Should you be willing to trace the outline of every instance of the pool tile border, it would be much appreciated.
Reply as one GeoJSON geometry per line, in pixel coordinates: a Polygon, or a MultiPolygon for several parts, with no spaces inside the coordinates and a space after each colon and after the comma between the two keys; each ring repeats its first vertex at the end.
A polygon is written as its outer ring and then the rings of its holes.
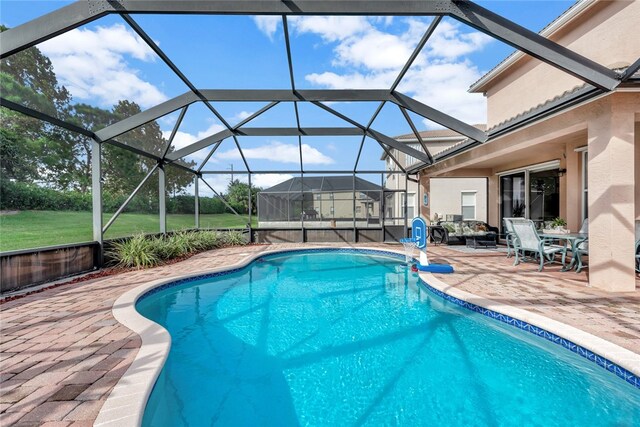
{"type": "MultiPolygon", "coordinates": [[[[640,388],[640,376],[604,357],[568,339],[533,324],[494,310],[475,304],[449,294],[432,286],[423,277],[422,276],[419,283],[430,292],[454,304],[466,309],[480,314],[538,336],[563,347],[594,363],[619,377],[637,388],[640,388]]],[[[274,254],[280,255],[334,251],[349,253],[360,253],[387,256],[404,259],[404,255],[396,252],[361,248],[311,248],[296,250],[283,250],[274,254]]],[[[138,301],[169,288],[194,280],[207,279],[222,276],[240,271],[249,266],[248,265],[223,271],[203,274],[198,276],[185,279],[180,279],[152,289],[143,294],[138,301]]],[[[271,254],[264,254],[255,259],[269,256],[271,254]]]]}
{"type": "MultiPolygon", "coordinates": [[[[121,323],[138,334],[142,341],[140,350],[134,361],[114,388],[102,408],[93,426],[140,426],[146,403],[170,350],[171,337],[164,328],[139,314],[135,308],[136,302],[162,291],[192,281],[228,275],[242,270],[256,260],[274,255],[326,252],[360,253],[405,259],[405,253],[371,248],[351,248],[319,247],[302,249],[273,250],[247,256],[234,265],[216,269],[212,272],[189,275],[178,279],[174,278],[153,281],[130,290],[119,297],[113,305],[113,315],[121,323]]],[[[541,337],[573,352],[614,374],[636,388],[640,388],[640,355],[573,327],[527,311],[495,302],[449,286],[430,273],[421,272],[419,284],[426,290],[456,305],[541,337]],[[596,352],[588,348],[585,343],[608,350],[596,352]],[[500,306],[500,312],[487,307],[495,305],[500,306]],[[565,337],[570,335],[580,338],[571,340],[565,337]],[[611,351],[611,357],[600,355],[606,353],[611,351]],[[545,324],[546,329],[534,324],[545,324]],[[564,331],[564,336],[554,333],[564,331]],[[622,364],[634,367],[626,369],[622,364]],[[503,312],[512,312],[513,316],[503,312]]]]}
{"type": "Polygon", "coordinates": [[[636,375],[632,372],[622,367],[610,360],[572,341],[531,323],[519,319],[481,306],[450,295],[430,285],[425,281],[421,279],[421,285],[431,292],[454,304],[469,310],[480,314],[538,336],[563,347],[594,363],[608,371],[613,373],[630,384],[640,389],[640,376],[636,375]]]}

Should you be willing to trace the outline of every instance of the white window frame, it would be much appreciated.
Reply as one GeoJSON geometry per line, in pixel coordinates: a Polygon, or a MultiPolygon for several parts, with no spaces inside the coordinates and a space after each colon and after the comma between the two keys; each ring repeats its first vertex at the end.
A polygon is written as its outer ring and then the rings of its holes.
{"type": "Polygon", "coordinates": [[[582,195],[581,212],[581,216],[583,223],[587,215],[588,197],[588,151],[585,150],[581,152],[582,159],[581,184],[582,195]]]}
{"type": "Polygon", "coordinates": [[[476,220],[477,216],[477,190],[464,190],[460,192],[461,208],[461,215],[463,218],[463,220],[476,220]],[[471,207],[469,206],[473,206],[474,210],[473,218],[464,218],[464,207],[471,207]],[[474,197],[474,204],[472,205],[464,205],[464,201],[463,203],[465,193],[466,194],[472,194],[474,197]]]}
{"type": "MultiPolygon", "coordinates": [[[[405,167],[411,166],[412,165],[418,162],[418,159],[417,159],[410,155],[405,153],[405,167]]],[[[411,144],[407,144],[407,146],[414,149],[418,151],[424,152],[424,150],[420,143],[413,143],[411,144]]]]}
{"type": "Polygon", "coordinates": [[[415,215],[416,211],[416,205],[415,201],[416,197],[416,193],[414,192],[407,192],[406,201],[406,203],[402,203],[405,202],[405,193],[403,192],[399,194],[401,194],[401,209],[406,206],[406,213],[408,214],[409,207],[412,207],[415,215]]]}

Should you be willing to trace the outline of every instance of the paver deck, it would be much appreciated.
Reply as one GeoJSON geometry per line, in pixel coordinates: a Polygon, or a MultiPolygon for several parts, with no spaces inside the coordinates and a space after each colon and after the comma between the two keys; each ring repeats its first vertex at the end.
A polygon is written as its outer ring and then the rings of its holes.
{"type": "MultiPolygon", "coordinates": [[[[114,301],[126,291],[148,281],[206,271],[212,268],[234,264],[250,255],[277,248],[301,247],[297,244],[261,245],[222,249],[199,254],[183,262],[147,270],[132,271],[108,277],[50,289],[0,305],[1,334],[0,347],[0,422],[1,426],[87,426],[92,424],[109,393],[135,357],[141,340],[112,317],[111,310],[114,301]]],[[[454,264],[458,274],[439,277],[447,284],[487,298],[529,310],[566,323],[606,339],[635,352],[640,352],[640,290],[623,294],[612,294],[587,287],[586,273],[560,272],[558,266],[546,267],[542,273],[537,273],[537,266],[529,264],[513,267],[503,253],[487,251],[465,251],[441,246],[430,248],[431,261],[440,260],[454,264]]],[[[389,247],[389,245],[370,245],[365,246],[389,247]]]]}

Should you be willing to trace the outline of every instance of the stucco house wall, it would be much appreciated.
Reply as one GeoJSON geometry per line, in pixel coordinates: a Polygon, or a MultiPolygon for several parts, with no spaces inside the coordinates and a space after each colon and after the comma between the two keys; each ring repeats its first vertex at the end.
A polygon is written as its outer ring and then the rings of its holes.
{"type": "Polygon", "coordinates": [[[473,192],[476,196],[475,220],[487,222],[487,178],[432,178],[430,184],[430,211],[432,221],[436,213],[443,218],[448,214],[462,215],[462,203],[461,196],[463,192],[473,192]]]}
{"type": "MultiPolygon", "coordinates": [[[[640,43],[637,42],[638,26],[640,22],[640,1],[628,0],[590,1],[581,13],[549,35],[542,32],[546,37],[598,63],[610,68],[620,68],[628,66],[640,58],[640,43]]],[[[582,81],[537,59],[518,53],[519,60],[486,83],[481,80],[472,87],[473,92],[484,92],[487,98],[487,125],[492,127],[529,109],[584,84],[582,81]]]]}

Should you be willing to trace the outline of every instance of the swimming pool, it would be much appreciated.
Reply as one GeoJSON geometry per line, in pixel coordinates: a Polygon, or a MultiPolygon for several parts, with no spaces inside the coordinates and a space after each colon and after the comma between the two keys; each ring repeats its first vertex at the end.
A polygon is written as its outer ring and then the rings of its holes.
{"type": "Polygon", "coordinates": [[[152,292],[138,301],[137,311],[166,328],[172,337],[171,351],[152,392],[143,419],[144,426],[215,425],[545,425],[634,425],[640,417],[640,391],[591,362],[548,341],[461,308],[425,290],[401,259],[373,254],[326,251],[266,256],[243,269],[205,279],[193,280],[152,292]]]}

